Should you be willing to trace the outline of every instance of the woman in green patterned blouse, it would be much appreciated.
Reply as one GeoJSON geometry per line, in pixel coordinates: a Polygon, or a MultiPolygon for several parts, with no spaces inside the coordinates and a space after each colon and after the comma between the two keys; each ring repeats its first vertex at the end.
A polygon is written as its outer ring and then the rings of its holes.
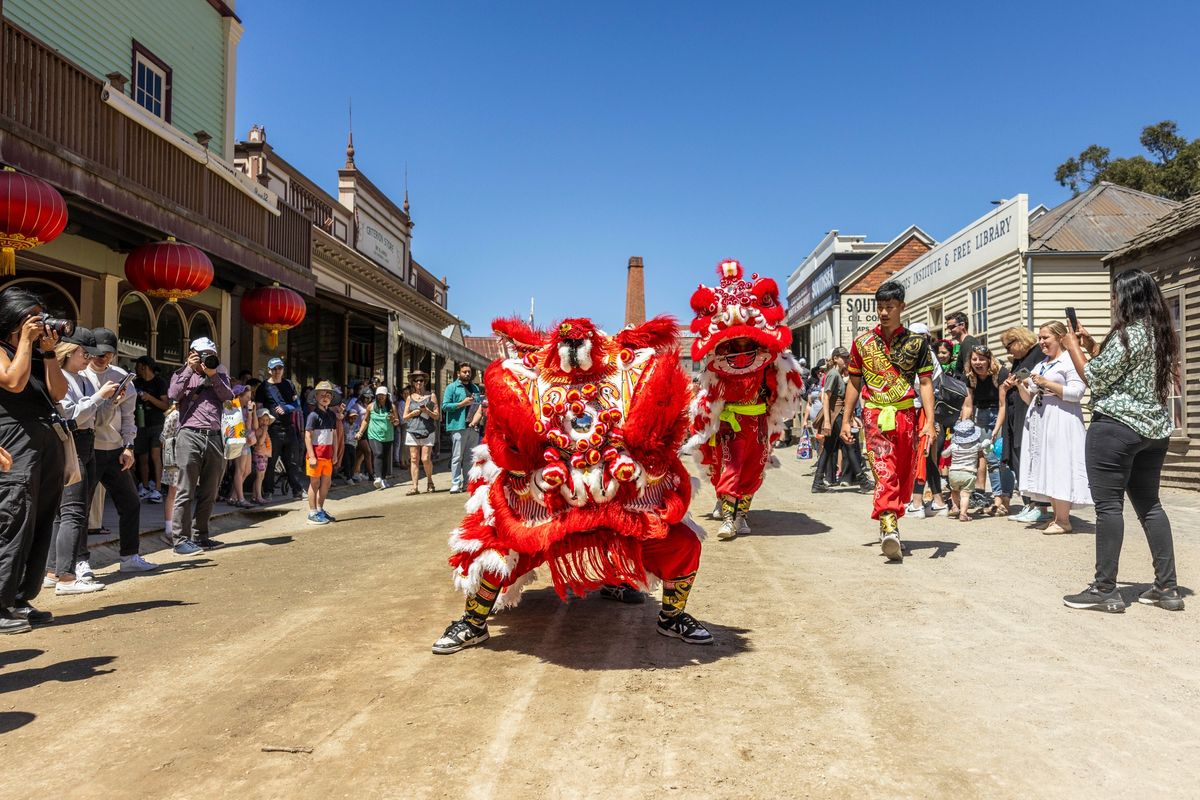
{"type": "Polygon", "coordinates": [[[1113,329],[1100,347],[1082,326],[1064,338],[1064,345],[1091,391],[1093,416],[1086,440],[1086,466],[1097,515],[1095,580],[1084,592],[1063,598],[1068,607],[1122,613],[1127,606],[1115,587],[1124,532],[1123,499],[1127,492],[1147,537],[1155,573],[1155,584],[1139,596],[1139,602],[1180,611],[1185,606],[1177,588],[1171,526],[1159,499],[1160,477],[1174,423],[1168,405],[1172,388],[1178,383],[1180,349],[1168,306],[1152,276],[1137,268],[1119,274],[1113,283],[1113,329]]]}

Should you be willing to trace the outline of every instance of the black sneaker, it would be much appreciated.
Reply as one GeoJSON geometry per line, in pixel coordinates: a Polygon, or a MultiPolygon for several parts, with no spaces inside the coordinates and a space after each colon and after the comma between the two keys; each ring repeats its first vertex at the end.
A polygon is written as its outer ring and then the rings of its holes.
{"type": "Polygon", "coordinates": [[[0,635],[7,634],[15,634],[28,632],[32,629],[29,621],[21,617],[16,616],[4,611],[0,611],[0,635]]]}
{"type": "Polygon", "coordinates": [[[829,487],[826,483],[822,482],[814,482],[811,491],[814,493],[823,493],[829,491],[829,487]]]}
{"type": "Polygon", "coordinates": [[[875,482],[868,480],[864,480],[859,483],[858,491],[862,494],[874,494],[876,486],[875,482]]]}
{"type": "Polygon", "coordinates": [[[684,611],[671,617],[664,617],[660,614],[657,621],[657,631],[663,635],[680,639],[688,644],[707,645],[713,643],[713,637],[702,624],[684,611]]]}
{"type": "Polygon", "coordinates": [[[450,624],[443,634],[432,646],[432,653],[437,654],[452,654],[468,647],[482,643],[490,637],[486,625],[478,627],[467,621],[466,615],[450,624]]]}
{"type": "Polygon", "coordinates": [[[26,603],[22,604],[20,600],[18,605],[10,609],[11,616],[17,618],[26,620],[32,625],[42,625],[51,623],[53,619],[52,612],[37,610],[26,603]]]}
{"type": "Polygon", "coordinates": [[[1175,611],[1180,611],[1184,609],[1184,601],[1176,589],[1161,590],[1156,587],[1152,587],[1138,596],[1138,602],[1145,604],[1157,606],[1166,610],[1175,611]]]}
{"type": "Polygon", "coordinates": [[[640,591],[628,584],[622,584],[618,585],[605,585],[600,588],[600,596],[604,598],[628,604],[643,604],[645,601],[645,595],[640,591]]]}
{"type": "Polygon", "coordinates": [[[1123,613],[1127,606],[1116,589],[1106,593],[1099,590],[1096,585],[1092,584],[1081,593],[1064,597],[1063,602],[1068,608],[1103,611],[1109,613],[1123,613]]]}
{"type": "Polygon", "coordinates": [[[212,550],[223,546],[223,543],[218,540],[210,538],[202,538],[197,540],[196,544],[201,548],[205,550],[212,550]]]}

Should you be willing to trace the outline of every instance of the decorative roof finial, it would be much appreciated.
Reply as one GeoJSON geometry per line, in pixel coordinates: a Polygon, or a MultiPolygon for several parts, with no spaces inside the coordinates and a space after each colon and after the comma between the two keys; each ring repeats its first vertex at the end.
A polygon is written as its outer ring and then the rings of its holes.
{"type": "Polygon", "coordinates": [[[352,97],[349,103],[348,114],[349,125],[348,126],[348,143],[346,151],[347,158],[345,168],[348,169],[355,169],[355,164],[354,160],[355,150],[353,143],[352,124],[352,97]]]}
{"type": "Polygon", "coordinates": [[[403,209],[404,213],[409,215],[410,207],[408,193],[408,165],[406,161],[405,164],[404,194],[403,209]]]}

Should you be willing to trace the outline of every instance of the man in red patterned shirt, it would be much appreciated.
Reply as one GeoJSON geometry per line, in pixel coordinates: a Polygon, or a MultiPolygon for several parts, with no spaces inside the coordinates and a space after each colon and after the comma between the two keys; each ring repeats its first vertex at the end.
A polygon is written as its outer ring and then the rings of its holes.
{"type": "Polygon", "coordinates": [[[880,325],[855,339],[851,350],[841,436],[848,443],[852,443],[851,418],[861,393],[868,460],[876,479],[872,517],[879,521],[882,551],[889,561],[903,561],[903,552],[899,537],[898,518],[903,516],[913,485],[918,463],[918,443],[923,435],[931,442],[934,438],[932,417],[926,420],[925,429],[918,432],[914,399],[919,385],[922,407],[935,408],[932,384],[933,360],[926,337],[907,331],[900,321],[905,305],[905,289],[900,283],[889,281],[881,285],[875,294],[880,325]]]}

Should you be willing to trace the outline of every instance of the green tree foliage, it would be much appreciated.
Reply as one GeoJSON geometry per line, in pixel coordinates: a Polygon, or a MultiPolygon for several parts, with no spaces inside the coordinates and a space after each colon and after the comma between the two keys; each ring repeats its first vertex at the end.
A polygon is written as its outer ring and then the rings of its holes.
{"type": "Polygon", "coordinates": [[[1144,128],[1139,141],[1151,158],[1139,155],[1112,159],[1110,149],[1093,144],[1057,167],[1054,178],[1077,195],[1099,181],[1108,181],[1119,185],[1181,201],[1200,190],[1200,138],[1190,141],[1179,135],[1177,122],[1168,120],[1144,128]]]}

